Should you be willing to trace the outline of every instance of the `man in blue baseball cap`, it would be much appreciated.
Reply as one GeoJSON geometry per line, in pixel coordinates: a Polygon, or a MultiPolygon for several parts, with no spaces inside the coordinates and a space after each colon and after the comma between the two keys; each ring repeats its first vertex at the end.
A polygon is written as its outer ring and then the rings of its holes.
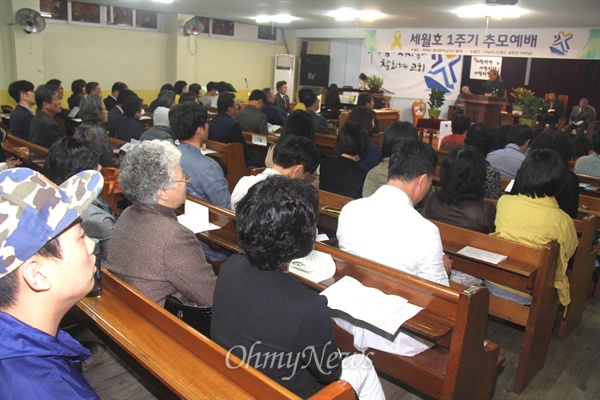
{"type": "Polygon", "coordinates": [[[102,175],[95,171],[82,171],[58,187],[41,174],[26,168],[15,168],[0,172],[0,381],[2,385],[2,399],[41,398],[63,398],[98,399],[97,395],[79,371],[81,364],[90,354],[81,344],[59,329],[59,323],[70,308],[90,291],[94,284],[95,261],[93,241],[86,236],[80,224],[79,215],[99,194],[103,185],[102,175]]]}

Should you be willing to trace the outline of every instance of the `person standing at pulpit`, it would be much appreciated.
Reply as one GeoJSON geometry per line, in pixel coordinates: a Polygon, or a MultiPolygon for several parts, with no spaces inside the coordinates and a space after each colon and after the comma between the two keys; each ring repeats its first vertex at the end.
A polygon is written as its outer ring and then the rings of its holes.
{"type": "Polygon", "coordinates": [[[505,91],[505,87],[504,83],[500,77],[497,69],[493,68],[488,71],[489,81],[485,82],[482,88],[482,93],[486,96],[504,97],[505,91]]]}
{"type": "Polygon", "coordinates": [[[550,126],[557,126],[558,120],[562,115],[563,111],[563,103],[559,101],[555,90],[548,90],[548,99],[542,109],[542,115],[540,121],[540,125],[543,127],[547,125],[550,126]]]}

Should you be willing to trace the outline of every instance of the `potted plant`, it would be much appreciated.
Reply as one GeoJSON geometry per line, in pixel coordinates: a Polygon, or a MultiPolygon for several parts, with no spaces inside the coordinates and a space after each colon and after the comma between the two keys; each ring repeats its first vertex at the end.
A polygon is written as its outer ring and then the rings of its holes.
{"type": "Polygon", "coordinates": [[[445,93],[443,90],[432,88],[429,97],[429,103],[428,101],[429,108],[428,113],[431,118],[439,118],[441,112],[441,108],[445,101],[445,93]]]}
{"type": "Polygon", "coordinates": [[[515,103],[513,105],[513,112],[517,111],[524,116],[520,119],[520,123],[530,125],[534,129],[535,127],[536,117],[544,105],[544,99],[534,96],[535,92],[521,87],[513,89],[511,96],[515,99],[515,103]]]}
{"type": "Polygon", "coordinates": [[[376,91],[378,91],[383,85],[383,78],[379,76],[373,75],[371,76],[367,76],[367,83],[370,89],[376,91]]]}

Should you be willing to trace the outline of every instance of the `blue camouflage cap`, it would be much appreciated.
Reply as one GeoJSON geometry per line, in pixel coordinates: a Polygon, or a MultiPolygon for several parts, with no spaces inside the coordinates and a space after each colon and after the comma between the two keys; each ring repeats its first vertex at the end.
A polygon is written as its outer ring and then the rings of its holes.
{"type": "Polygon", "coordinates": [[[102,189],[104,182],[102,175],[98,172],[93,170],[83,171],[73,176],[58,187],[46,177],[36,171],[26,168],[14,168],[0,172],[0,279],[16,269],[24,262],[40,250],[48,241],[57,236],[71,224],[93,201],[99,194],[102,189]]]}

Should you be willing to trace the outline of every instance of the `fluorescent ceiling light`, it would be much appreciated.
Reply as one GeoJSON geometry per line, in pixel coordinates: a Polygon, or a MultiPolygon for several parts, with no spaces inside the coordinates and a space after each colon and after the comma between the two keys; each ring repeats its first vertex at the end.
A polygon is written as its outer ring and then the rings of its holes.
{"type": "Polygon", "coordinates": [[[256,22],[260,24],[269,23],[289,23],[298,18],[292,16],[288,14],[280,14],[276,15],[262,15],[254,18],[256,22]]]}
{"type": "Polygon", "coordinates": [[[529,11],[518,6],[506,5],[484,5],[480,4],[476,5],[460,7],[452,11],[453,13],[462,18],[477,18],[488,17],[496,19],[509,18],[518,18],[530,12],[529,11]]]}
{"type": "Polygon", "coordinates": [[[383,18],[386,15],[378,11],[372,10],[358,10],[347,8],[343,8],[338,10],[332,11],[327,14],[329,16],[335,18],[336,21],[347,21],[356,20],[371,21],[383,18]]]}
{"type": "Polygon", "coordinates": [[[153,2],[160,3],[164,3],[169,4],[173,3],[174,0],[150,0],[153,2]]]}

